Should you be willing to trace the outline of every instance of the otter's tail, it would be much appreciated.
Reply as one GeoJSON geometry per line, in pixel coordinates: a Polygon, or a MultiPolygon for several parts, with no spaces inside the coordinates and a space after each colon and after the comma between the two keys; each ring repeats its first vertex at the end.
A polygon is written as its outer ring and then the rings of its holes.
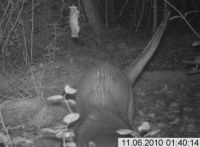
{"type": "Polygon", "coordinates": [[[160,24],[152,38],[148,43],[145,48],[139,56],[128,66],[124,69],[124,70],[128,77],[132,85],[136,80],[137,78],[140,74],[145,66],[153,55],[158,46],[164,32],[167,25],[168,20],[170,13],[168,13],[168,14],[164,19],[162,23],[160,24]]]}

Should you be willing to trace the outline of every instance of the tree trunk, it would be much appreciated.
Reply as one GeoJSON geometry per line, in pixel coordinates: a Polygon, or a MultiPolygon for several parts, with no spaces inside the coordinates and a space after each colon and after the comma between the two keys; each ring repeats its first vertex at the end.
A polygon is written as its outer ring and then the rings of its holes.
{"type": "Polygon", "coordinates": [[[81,0],[83,4],[85,10],[89,23],[91,26],[93,30],[97,36],[101,36],[103,33],[103,25],[100,18],[97,8],[95,6],[95,1],[93,0],[81,0]]]}

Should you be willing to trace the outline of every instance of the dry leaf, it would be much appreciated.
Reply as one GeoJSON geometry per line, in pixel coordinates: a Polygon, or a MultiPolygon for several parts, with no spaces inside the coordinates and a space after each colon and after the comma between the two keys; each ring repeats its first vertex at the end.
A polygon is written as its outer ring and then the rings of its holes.
{"type": "Polygon", "coordinates": [[[68,124],[69,124],[78,120],[80,116],[80,114],[78,113],[71,113],[67,115],[66,115],[63,120],[63,122],[67,123],[68,124]]]}
{"type": "Polygon", "coordinates": [[[75,89],[68,85],[67,84],[64,88],[66,94],[75,94],[77,91],[77,89],[75,89]]]}
{"type": "Polygon", "coordinates": [[[129,129],[119,129],[121,130],[117,130],[116,133],[118,133],[120,135],[128,135],[132,134],[133,131],[129,129]]]}
{"type": "Polygon", "coordinates": [[[138,129],[139,132],[145,131],[149,131],[150,129],[150,124],[147,122],[143,122],[142,125],[139,126],[138,129]]]}
{"type": "Polygon", "coordinates": [[[160,130],[161,129],[156,129],[158,130],[153,130],[144,135],[144,137],[147,137],[156,135],[160,130]]]}
{"type": "Polygon", "coordinates": [[[61,100],[63,100],[63,96],[61,95],[54,95],[49,97],[48,96],[47,101],[53,102],[57,102],[61,100]]]}

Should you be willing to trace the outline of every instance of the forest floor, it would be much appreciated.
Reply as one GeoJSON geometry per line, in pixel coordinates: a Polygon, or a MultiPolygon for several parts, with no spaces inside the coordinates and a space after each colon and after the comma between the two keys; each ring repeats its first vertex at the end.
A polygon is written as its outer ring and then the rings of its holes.
{"type": "MultiPolygon", "coordinates": [[[[191,32],[182,30],[181,32],[174,29],[167,29],[154,56],[145,68],[141,76],[133,86],[134,96],[136,99],[136,110],[135,129],[144,122],[148,122],[151,126],[151,130],[161,130],[154,136],[161,137],[198,137],[200,134],[200,83],[200,74],[187,74],[188,70],[182,60],[190,60],[200,53],[193,50],[191,44],[195,39],[191,32]]],[[[76,87],[81,76],[90,66],[103,62],[107,62],[122,69],[135,59],[144,48],[147,43],[153,34],[141,33],[135,33],[131,40],[122,30],[110,37],[106,38],[104,42],[98,47],[91,38],[80,38],[85,42],[84,46],[79,46],[74,44],[68,39],[63,34],[57,38],[56,48],[48,45],[48,41],[38,41],[34,51],[35,64],[28,70],[24,68],[16,68],[14,71],[10,70],[6,76],[0,76],[0,80],[1,102],[10,99],[35,97],[40,94],[45,98],[52,95],[61,94],[65,85],[68,84],[76,87]],[[40,93],[35,89],[39,89],[40,93]]],[[[38,35],[37,40],[45,40],[41,37],[43,33],[38,35]]]]}

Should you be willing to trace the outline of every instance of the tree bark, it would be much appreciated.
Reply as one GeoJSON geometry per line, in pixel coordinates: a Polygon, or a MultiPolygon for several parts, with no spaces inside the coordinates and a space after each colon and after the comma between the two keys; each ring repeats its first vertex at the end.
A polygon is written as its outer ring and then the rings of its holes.
{"type": "Polygon", "coordinates": [[[83,4],[85,10],[89,23],[93,29],[93,30],[97,36],[101,36],[103,33],[103,25],[100,18],[98,11],[95,5],[95,1],[93,0],[81,0],[83,4]]]}

